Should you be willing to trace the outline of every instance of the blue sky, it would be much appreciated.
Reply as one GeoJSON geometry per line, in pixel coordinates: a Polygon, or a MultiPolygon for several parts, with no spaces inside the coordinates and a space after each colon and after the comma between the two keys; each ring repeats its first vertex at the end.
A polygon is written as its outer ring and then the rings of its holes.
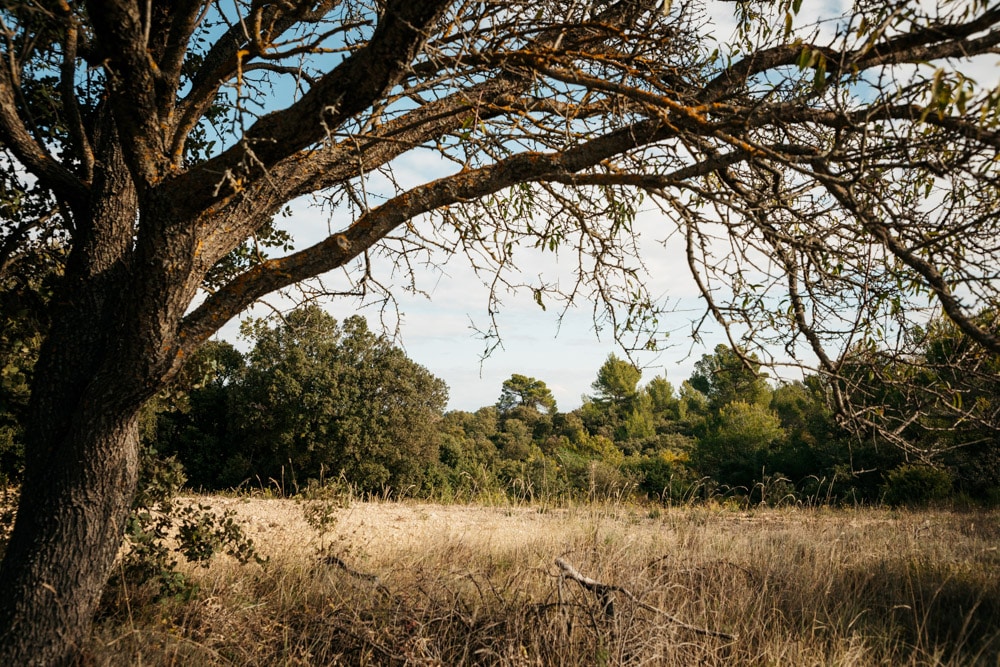
{"type": "MultiPolygon", "coordinates": [[[[398,343],[410,357],[449,384],[449,409],[473,410],[497,402],[503,382],[515,372],[545,381],[563,411],[578,407],[609,353],[624,355],[608,327],[598,331],[587,303],[563,313],[554,305],[543,311],[528,290],[503,295],[503,306],[497,317],[501,342],[486,359],[482,356],[488,345],[476,331],[488,329],[488,287],[470,270],[468,261],[458,254],[441,271],[428,269],[417,277],[418,285],[430,298],[396,289],[392,292],[398,300],[398,343]]],[[[650,273],[649,292],[670,302],[678,311],[661,325],[670,332],[664,353],[635,353],[632,360],[643,369],[643,382],[663,374],[677,387],[691,374],[694,362],[721,340],[718,326],[711,323],[702,331],[707,345],[694,345],[690,337],[690,321],[702,315],[704,306],[696,296],[681,247],[676,244],[658,245],[670,231],[651,211],[639,217],[636,225],[649,249],[643,258],[650,273]]],[[[304,199],[292,204],[293,216],[281,224],[292,232],[298,250],[349,224],[349,220],[330,215],[304,199]]],[[[454,169],[427,155],[410,154],[394,165],[395,175],[404,185],[413,185],[440,176],[454,169]]],[[[519,267],[527,279],[569,280],[571,267],[566,257],[560,263],[550,254],[519,260],[519,267]]],[[[378,307],[361,307],[351,298],[327,300],[324,307],[339,320],[356,313],[366,315],[372,328],[378,330],[380,314],[378,307]]],[[[715,37],[732,34],[732,9],[717,12],[715,37]]],[[[239,321],[231,321],[218,335],[245,349],[248,342],[238,340],[239,321]]],[[[344,290],[347,283],[342,275],[323,277],[325,287],[344,290]]],[[[272,295],[264,300],[279,309],[292,307],[294,299],[272,295]]],[[[259,305],[244,315],[266,315],[271,308],[259,305]]],[[[387,312],[389,330],[396,325],[396,311],[387,312]]]]}
{"type": "MultiPolygon", "coordinates": [[[[592,313],[585,303],[567,311],[560,323],[558,306],[542,311],[529,290],[503,295],[503,306],[497,317],[502,344],[483,359],[487,344],[475,330],[488,328],[488,289],[458,254],[441,269],[428,268],[417,275],[418,286],[427,296],[393,289],[398,308],[386,313],[390,334],[398,319],[398,342],[410,356],[448,384],[450,391],[449,409],[473,410],[497,402],[503,381],[516,372],[543,380],[552,390],[562,411],[578,407],[605,359],[613,352],[621,355],[610,330],[596,331],[592,313]]],[[[672,305],[674,314],[661,319],[661,327],[669,333],[665,352],[636,354],[633,359],[643,370],[644,381],[663,374],[676,388],[691,374],[695,362],[724,340],[720,326],[708,321],[701,332],[702,344],[691,340],[691,322],[701,318],[705,306],[698,297],[679,242],[667,239],[672,225],[650,210],[639,214],[635,228],[642,238],[643,257],[648,273],[647,291],[672,305]]],[[[295,236],[297,249],[305,247],[350,223],[349,219],[333,216],[304,200],[292,203],[293,215],[284,224],[295,236]]],[[[518,263],[522,273],[529,280],[543,274],[548,282],[569,280],[572,265],[550,253],[535,255],[527,252],[518,263]]],[[[451,171],[428,155],[408,155],[395,165],[397,178],[408,187],[451,171]]],[[[375,307],[359,308],[355,299],[341,298],[329,301],[325,307],[339,320],[356,313],[366,315],[373,329],[379,330],[380,311],[375,307]]],[[[715,37],[721,41],[732,32],[732,9],[717,13],[715,37]]],[[[324,277],[325,287],[344,290],[348,284],[342,275],[324,277]]],[[[239,322],[230,322],[219,335],[236,343],[239,322]]],[[[289,308],[293,301],[275,295],[265,300],[280,308],[289,308]]],[[[981,63],[986,80],[997,76],[997,63],[981,63]]],[[[805,2],[799,20],[813,20],[805,2]]],[[[269,309],[258,306],[251,314],[265,314],[269,309]]],[[[823,10],[834,13],[826,2],[823,10]]]]}
{"type": "MultiPolygon", "coordinates": [[[[394,290],[399,311],[398,343],[411,357],[449,385],[449,409],[473,410],[497,402],[503,381],[516,372],[543,380],[552,390],[562,411],[579,407],[601,365],[612,352],[624,357],[609,328],[597,332],[591,311],[586,303],[567,311],[560,322],[557,305],[542,311],[529,290],[502,294],[503,305],[497,317],[502,343],[489,356],[482,358],[488,344],[476,331],[488,328],[488,290],[462,255],[457,255],[438,270],[428,268],[417,276],[417,286],[428,295],[409,293],[401,289],[394,290]]],[[[649,211],[639,215],[636,227],[647,249],[643,257],[649,272],[648,290],[669,302],[676,312],[662,321],[664,330],[672,330],[667,340],[668,350],[658,353],[638,353],[632,358],[643,370],[644,381],[663,374],[677,387],[690,375],[694,362],[721,340],[718,326],[711,324],[703,331],[707,345],[695,345],[690,337],[691,320],[700,317],[704,307],[689,276],[682,248],[676,240],[661,244],[672,226],[649,211]]],[[[327,214],[304,201],[295,203],[288,227],[293,230],[299,248],[325,237],[328,227],[327,214]]],[[[526,278],[544,274],[548,280],[567,279],[573,265],[551,253],[533,256],[529,253],[518,263],[526,278]]],[[[351,297],[328,299],[323,306],[340,320],[358,312],[366,316],[372,329],[379,330],[381,314],[378,306],[361,306],[351,297]]],[[[239,322],[233,320],[219,334],[245,349],[248,343],[237,341],[239,322]]],[[[322,278],[328,289],[344,289],[346,278],[336,274],[322,278]]],[[[292,299],[274,295],[264,300],[281,309],[292,306],[292,299]]],[[[420,158],[411,157],[399,170],[401,176],[410,170],[421,170],[420,158]]],[[[391,334],[398,315],[395,308],[383,313],[391,334]]],[[[251,313],[264,316],[270,308],[258,305],[251,313]]],[[[422,171],[432,170],[437,166],[428,162],[422,171]]]]}

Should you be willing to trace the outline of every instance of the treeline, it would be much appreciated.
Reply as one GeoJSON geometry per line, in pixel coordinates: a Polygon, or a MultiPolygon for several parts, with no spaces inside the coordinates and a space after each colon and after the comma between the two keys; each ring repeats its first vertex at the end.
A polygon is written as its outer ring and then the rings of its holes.
{"type": "MultiPolygon", "coordinates": [[[[339,323],[316,306],[294,310],[276,325],[254,320],[242,332],[254,345],[245,355],[226,342],[210,341],[186,366],[174,389],[161,395],[145,413],[142,436],[148,447],[183,464],[190,486],[207,490],[254,487],[292,494],[320,481],[348,484],[360,493],[456,500],[513,497],[529,500],[642,496],[668,503],[730,497],[746,503],[922,503],[940,501],[996,505],[1000,500],[1000,441],[998,437],[998,362],[969,346],[955,329],[938,322],[911,333],[919,351],[904,360],[880,357],[877,348],[858,350],[851,383],[840,387],[858,409],[887,425],[866,435],[840,427],[831,408],[833,389],[820,375],[789,383],[771,383],[755,358],[721,345],[697,362],[693,374],[677,388],[660,375],[644,382],[639,368],[613,354],[602,365],[581,408],[562,413],[543,380],[516,373],[503,383],[496,403],[473,412],[446,411],[447,386],[356,316],[339,323]],[[937,388],[938,403],[919,403],[904,388],[917,383],[937,388]],[[947,421],[956,401],[973,406],[962,423],[947,421]]],[[[7,477],[16,477],[20,453],[15,409],[0,413],[0,462],[7,477]]],[[[8,405],[25,400],[25,372],[4,374],[8,405]]]]}

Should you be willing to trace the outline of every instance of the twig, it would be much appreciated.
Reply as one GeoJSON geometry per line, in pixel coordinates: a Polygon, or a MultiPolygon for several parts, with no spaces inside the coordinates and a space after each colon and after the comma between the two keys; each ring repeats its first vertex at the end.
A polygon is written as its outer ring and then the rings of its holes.
{"type": "Polygon", "coordinates": [[[595,593],[604,606],[606,612],[609,616],[613,615],[613,607],[611,603],[611,593],[620,593],[642,608],[655,613],[664,617],[674,625],[699,635],[723,638],[729,640],[737,640],[736,635],[721,632],[698,627],[686,623],[661,609],[640,600],[632,593],[624,587],[602,583],[583,575],[564,559],[560,557],[555,559],[555,563],[564,573],[568,577],[579,583],[582,587],[595,593]]]}

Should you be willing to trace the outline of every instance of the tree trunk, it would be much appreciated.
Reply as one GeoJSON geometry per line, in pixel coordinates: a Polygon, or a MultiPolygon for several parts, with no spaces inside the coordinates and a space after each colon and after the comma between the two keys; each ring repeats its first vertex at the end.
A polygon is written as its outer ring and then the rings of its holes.
{"type": "Polygon", "coordinates": [[[51,324],[35,368],[25,433],[25,474],[15,526],[0,568],[0,665],[67,665],[79,662],[97,604],[122,542],[123,528],[134,496],[138,473],[138,416],[141,406],[163,385],[154,379],[158,340],[154,333],[166,320],[142,312],[149,300],[130,255],[133,248],[138,200],[111,122],[106,119],[99,138],[92,200],[88,208],[74,213],[74,243],[60,285],[50,304],[51,324]]]}
{"type": "MultiPolygon", "coordinates": [[[[100,395],[82,402],[71,433],[59,448],[64,454],[52,458],[50,468],[25,477],[17,523],[0,570],[0,628],[5,628],[0,641],[0,665],[68,665],[77,663],[98,602],[121,543],[123,527],[134,494],[138,463],[138,431],[136,414],[123,415],[102,407],[100,395]]],[[[112,387],[104,387],[104,399],[111,393],[112,387]]]]}
{"type": "Polygon", "coordinates": [[[135,371],[126,373],[125,341],[139,335],[137,327],[127,336],[114,324],[126,303],[127,272],[111,268],[95,279],[66,278],[80,287],[64,290],[55,306],[53,322],[36,366],[26,428],[26,466],[17,519],[0,571],[0,665],[64,665],[77,663],[98,602],[122,541],[123,527],[134,495],[138,472],[138,413],[145,396],[138,388],[135,371]]]}

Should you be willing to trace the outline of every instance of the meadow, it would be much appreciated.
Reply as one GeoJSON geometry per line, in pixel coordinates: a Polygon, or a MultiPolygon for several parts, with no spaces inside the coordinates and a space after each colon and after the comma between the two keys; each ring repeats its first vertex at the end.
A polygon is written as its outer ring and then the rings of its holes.
{"type": "Polygon", "coordinates": [[[444,505],[415,502],[353,502],[216,496],[197,498],[200,503],[234,510],[268,562],[240,565],[226,556],[214,558],[208,567],[182,566],[196,587],[186,595],[157,600],[150,588],[118,586],[97,622],[86,653],[94,665],[843,665],[1000,665],[1000,513],[823,508],[741,509],[715,504],[671,508],[616,503],[555,507],[532,505],[444,505]]]}

